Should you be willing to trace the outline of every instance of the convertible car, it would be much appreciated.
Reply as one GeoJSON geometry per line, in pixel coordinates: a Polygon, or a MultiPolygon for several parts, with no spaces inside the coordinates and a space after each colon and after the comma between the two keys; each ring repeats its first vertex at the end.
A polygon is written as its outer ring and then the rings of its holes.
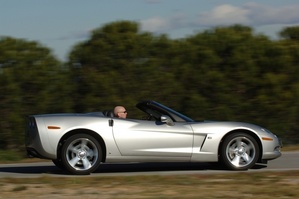
{"type": "Polygon", "coordinates": [[[52,160],[55,165],[71,174],[86,175],[95,171],[101,163],[124,162],[192,162],[216,162],[220,163],[230,170],[246,170],[251,168],[257,163],[266,164],[268,160],[272,160],[281,156],[281,145],[278,137],[266,129],[256,125],[245,123],[236,122],[196,121],[155,101],[142,101],[135,106],[146,114],[143,119],[124,119],[116,118],[111,111],[77,114],[54,114],[30,115],[26,124],[25,141],[26,149],[29,156],[52,160]]]}

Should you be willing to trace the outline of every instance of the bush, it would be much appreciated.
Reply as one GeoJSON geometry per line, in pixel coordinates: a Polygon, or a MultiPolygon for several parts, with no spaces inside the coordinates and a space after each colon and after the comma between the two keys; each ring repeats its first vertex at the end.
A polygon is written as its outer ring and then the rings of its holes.
{"type": "Polygon", "coordinates": [[[21,161],[19,160],[23,159],[22,154],[21,156],[19,152],[5,150],[1,150],[0,153],[0,162],[10,162],[21,161]]]}

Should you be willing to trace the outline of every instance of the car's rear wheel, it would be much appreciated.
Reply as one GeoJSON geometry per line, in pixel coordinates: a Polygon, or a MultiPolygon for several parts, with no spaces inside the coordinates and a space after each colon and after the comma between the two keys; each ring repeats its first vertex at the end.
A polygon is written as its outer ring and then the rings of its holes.
{"type": "Polygon", "coordinates": [[[61,160],[59,159],[53,159],[52,161],[55,165],[56,166],[61,169],[64,170],[64,167],[61,160]]]}
{"type": "Polygon", "coordinates": [[[85,175],[89,174],[97,169],[101,162],[102,156],[102,150],[100,145],[98,141],[93,137],[89,135],[85,134],[77,134],[68,138],[65,142],[62,147],[61,154],[61,160],[63,167],[69,172],[73,174],[80,175],[85,175]]]}
{"type": "Polygon", "coordinates": [[[228,136],[224,139],[220,149],[220,157],[221,163],[223,163],[228,169],[237,170],[246,170],[254,166],[256,163],[259,157],[259,152],[260,150],[258,145],[255,139],[251,136],[245,133],[235,133],[228,136]]]}

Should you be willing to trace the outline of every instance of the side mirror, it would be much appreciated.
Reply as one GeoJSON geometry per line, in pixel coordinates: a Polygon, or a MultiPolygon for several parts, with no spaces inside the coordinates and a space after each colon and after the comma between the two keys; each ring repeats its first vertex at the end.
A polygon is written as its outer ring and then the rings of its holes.
{"type": "Polygon", "coordinates": [[[170,126],[174,126],[174,122],[173,121],[170,117],[166,115],[162,115],[160,118],[161,122],[165,123],[170,126]]]}

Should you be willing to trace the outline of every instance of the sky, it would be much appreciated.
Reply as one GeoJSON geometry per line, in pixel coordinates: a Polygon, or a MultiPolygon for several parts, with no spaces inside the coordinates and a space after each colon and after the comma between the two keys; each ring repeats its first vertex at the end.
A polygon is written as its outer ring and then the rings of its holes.
{"type": "Polygon", "coordinates": [[[128,20],[140,23],[141,31],[148,31],[157,34],[166,34],[171,38],[183,38],[217,26],[227,26],[235,24],[240,24],[252,27],[256,34],[264,34],[274,39],[283,28],[290,26],[299,26],[299,0],[254,0],[250,1],[240,0],[0,0],[0,37],[8,36],[20,39],[25,39],[29,41],[36,41],[46,47],[51,49],[54,55],[61,60],[67,60],[67,56],[74,45],[89,39],[91,31],[101,27],[112,22],[123,20],[128,20]]]}

